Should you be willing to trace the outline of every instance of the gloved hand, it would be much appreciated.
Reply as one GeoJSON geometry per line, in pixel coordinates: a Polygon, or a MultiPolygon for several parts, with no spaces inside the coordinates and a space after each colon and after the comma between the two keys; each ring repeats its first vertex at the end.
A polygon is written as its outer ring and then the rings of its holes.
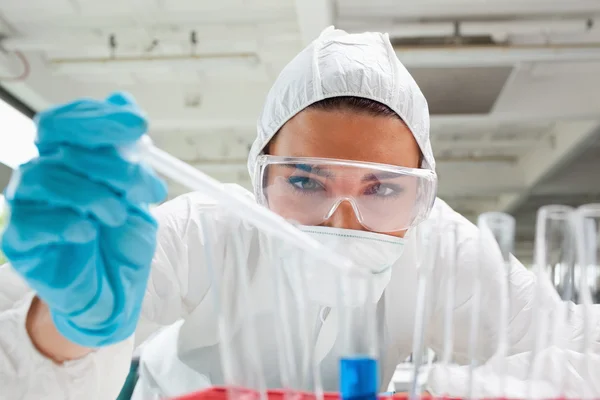
{"type": "Polygon", "coordinates": [[[147,130],[147,122],[134,101],[125,94],[114,94],[104,101],[83,99],[42,112],[36,118],[38,133],[36,142],[40,155],[14,172],[6,192],[6,198],[11,210],[10,218],[2,239],[2,249],[14,268],[49,307],[55,326],[61,334],[71,341],[86,347],[99,347],[124,340],[135,331],[156,245],[157,223],[149,213],[147,204],[162,201],[166,195],[166,186],[146,164],[130,162],[121,150],[132,147],[147,130]]]}

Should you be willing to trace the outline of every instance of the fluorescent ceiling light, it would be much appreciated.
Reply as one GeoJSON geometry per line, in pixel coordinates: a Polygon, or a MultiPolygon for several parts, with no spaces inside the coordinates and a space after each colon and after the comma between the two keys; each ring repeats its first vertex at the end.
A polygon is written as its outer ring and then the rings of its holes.
{"type": "Polygon", "coordinates": [[[29,161],[38,155],[38,151],[34,144],[36,132],[35,122],[5,102],[0,99],[0,162],[14,169],[20,165],[29,161]]]}

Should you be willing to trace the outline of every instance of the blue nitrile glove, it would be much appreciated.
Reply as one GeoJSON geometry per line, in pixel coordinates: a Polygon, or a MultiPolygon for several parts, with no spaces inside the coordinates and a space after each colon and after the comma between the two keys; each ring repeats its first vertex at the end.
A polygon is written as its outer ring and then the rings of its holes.
{"type": "Polygon", "coordinates": [[[156,245],[157,224],[148,211],[147,204],[162,201],[166,195],[166,186],[147,165],[127,161],[120,150],[132,147],[147,130],[147,122],[131,97],[118,93],[103,101],[83,99],[42,112],[36,118],[38,133],[36,144],[40,155],[14,172],[6,192],[6,198],[11,210],[9,222],[2,238],[2,249],[14,268],[49,307],[54,322],[59,332],[71,341],[87,347],[98,347],[124,340],[135,331],[156,245]]]}

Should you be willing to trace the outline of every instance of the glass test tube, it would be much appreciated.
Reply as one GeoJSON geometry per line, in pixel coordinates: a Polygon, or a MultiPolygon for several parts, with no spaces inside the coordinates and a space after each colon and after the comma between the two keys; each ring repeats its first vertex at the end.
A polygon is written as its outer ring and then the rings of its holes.
{"type": "Polygon", "coordinates": [[[412,354],[413,360],[413,372],[409,395],[409,400],[414,400],[421,395],[422,388],[419,383],[419,375],[423,360],[427,313],[427,293],[430,289],[430,281],[438,252],[440,235],[436,234],[431,234],[427,231],[430,226],[422,226],[417,229],[417,233],[424,249],[423,256],[418,267],[417,295],[416,304],[412,354]]]}
{"type": "MultiPolygon", "coordinates": [[[[475,380],[474,373],[478,357],[477,353],[480,327],[479,322],[481,295],[481,283],[482,265],[498,260],[498,264],[503,266],[505,279],[500,280],[501,288],[498,334],[498,342],[496,354],[503,360],[508,352],[508,323],[510,304],[509,282],[511,271],[510,257],[514,247],[515,221],[513,217],[505,213],[497,212],[490,212],[479,215],[478,224],[480,232],[480,263],[475,284],[474,291],[470,337],[471,345],[470,354],[471,362],[469,368],[469,399],[473,396],[475,380]]],[[[500,374],[499,385],[499,396],[503,393],[505,385],[506,371],[502,370],[500,374]]]]}
{"type": "MultiPolygon", "coordinates": [[[[553,285],[564,298],[570,299],[573,292],[573,281],[574,241],[571,220],[574,208],[562,205],[549,205],[540,208],[537,212],[534,250],[534,272],[537,277],[534,320],[534,346],[531,356],[530,367],[528,379],[528,398],[531,398],[533,383],[538,377],[543,366],[539,356],[542,350],[547,347],[548,332],[551,332],[552,344],[557,345],[560,332],[567,316],[566,303],[561,303],[558,307],[553,327],[549,327],[551,310],[543,309],[541,306],[547,285],[553,285]]],[[[559,388],[564,391],[564,383],[559,383],[559,388]]],[[[562,364],[567,364],[565,359],[562,364]]]]}
{"type": "MultiPolygon", "coordinates": [[[[457,231],[457,225],[452,223],[444,238],[440,243],[440,255],[443,264],[447,270],[446,289],[444,311],[444,326],[442,354],[440,361],[441,365],[448,367],[452,362],[454,335],[454,323],[453,319],[454,315],[455,299],[456,283],[457,231]]],[[[446,385],[450,384],[447,380],[446,385]]]]}
{"type": "MultiPolygon", "coordinates": [[[[582,376],[590,376],[591,370],[588,364],[590,351],[593,339],[591,329],[590,316],[593,312],[591,306],[600,300],[600,204],[588,204],[577,208],[573,215],[573,220],[575,232],[576,256],[576,264],[575,279],[578,284],[578,298],[584,309],[583,343],[582,350],[584,357],[582,372],[582,376]]],[[[588,388],[583,387],[582,397],[589,397],[588,388]]],[[[597,382],[589,382],[591,386],[597,382]]]]}
{"type": "MultiPolygon", "coordinates": [[[[304,392],[312,391],[317,400],[323,399],[323,391],[320,380],[320,376],[314,353],[315,346],[307,318],[309,301],[306,277],[306,269],[316,269],[337,268],[320,262],[299,249],[294,249],[283,244],[270,250],[274,252],[272,273],[275,295],[275,309],[276,323],[275,336],[278,343],[278,351],[281,381],[285,399],[300,399],[304,392]],[[304,262],[310,259],[314,262],[304,262]]],[[[320,271],[310,271],[316,274],[320,271]]]]}
{"type": "Polygon", "coordinates": [[[340,284],[338,293],[339,331],[344,351],[339,360],[339,384],[340,398],[344,400],[376,400],[379,389],[378,338],[376,313],[377,303],[374,293],[372,277],[370,273],[360,270],[344,271],[340,278],[340,284]]]}

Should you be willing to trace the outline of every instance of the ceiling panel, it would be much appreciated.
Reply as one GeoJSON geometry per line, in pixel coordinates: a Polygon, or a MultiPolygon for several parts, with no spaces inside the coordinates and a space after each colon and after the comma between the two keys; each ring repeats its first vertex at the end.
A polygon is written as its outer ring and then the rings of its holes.
{"type": "Polygon", "coordinates": [[[587,145],[580,154],[573,158],[573,160],[563,167],[559,169],[555,173],[538,184],[532,191],[535,196],[550,196],[554,194],[563,196],[568,195],[579,196],[596,195],[600,195],[600,133],[587,144],[587,145]]]}
{"type": "Polygon", "coordinates": [[[494,107],[494,112],[499,114],[516,113],[539,116],[548,115],[554,118],[579,116],[582,118],[600,114],[600,73],[594,76],[587,74],[579,75],[573,71],[563,74],[558,74],[551,76],[535,76],[531,74],[530,67],[524,66],[513,76],[494,107]]]}
{"type": "Polygon", "coordinates": [[[480,67],[478,68],[411,68],[410,71],[427,99],[431,114],[485,114],[489,113],[512,71],[512,67],[480,67]]]}
{"type": "Polygon", "coordinates": [[[580,76],[589,76],[589,78],[593,78],[598,75],[600,68],[600,61],[591,61],[587,62],[583,61],[577,62],[560,62],[540,63],[536,63],[531,66],[529,73],[533,78],[544,78],[562,76],[571,76],[575,75],[580,76]]]}

